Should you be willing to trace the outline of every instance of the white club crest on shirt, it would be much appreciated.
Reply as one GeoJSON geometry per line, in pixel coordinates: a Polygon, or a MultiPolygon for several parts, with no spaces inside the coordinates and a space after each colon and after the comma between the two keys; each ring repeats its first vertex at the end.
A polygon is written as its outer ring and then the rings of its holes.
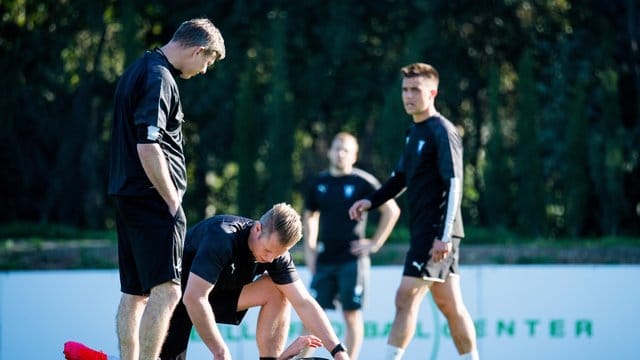
{"type": "Polygon", "coordinates": [[[352,185],[348,184],[350,185],[345,185],[343,191],[344,189],[344,194],[346,198],[351,198],[355,190],[354,185],[352,185]]]}
{"type": "Polygon", "coordinates": [[[317,189],[320,193],[324,193],[323,194],[327,192],[327,188],[325,184],[319,184],[317,185],[317,189]]]}
{"type": "Polygon", "coordinates": [[[419,141],[417,145],[417,153],[420,154],[426,142],[425,140],[419,140],[419,141]]]}
{"type": "Polygon", "coordinates": [[[153,141],[158,141],[161,137],[161,135],[160,128],[151,125],[147,127],[147,139],[153,141]]]}

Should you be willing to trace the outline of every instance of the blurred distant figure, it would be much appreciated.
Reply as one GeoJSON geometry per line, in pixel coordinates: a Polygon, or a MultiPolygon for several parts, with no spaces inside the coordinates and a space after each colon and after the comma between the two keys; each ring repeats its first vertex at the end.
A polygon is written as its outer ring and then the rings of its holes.
{"type": "Polygon", "coordinates": [[[340,302],[346,326],[345,342],[349,356],[357,360],[364,336],[364,324],[361,310],[363,306],[370,270],[369,253],[375,253],[384,244],[391,232],[401,212],[394,199],[388,200],[379,207],[381,214],[376,230],[371,239],[365,238],[366,219],[356,221],[349,218],[349,208],[353,201],[371,193],[380,186],[378,180],[369,173],[354,167],[358,152],[358,143],[353,135],[342,132],[335,135],[328,153],[329,168],[315,177],[305,196],[305,210],[303,214],[305,253],[306,263],[313,276],[311,288],[316,299],[324,309],[335,309],[335,301],[340,302]]]}

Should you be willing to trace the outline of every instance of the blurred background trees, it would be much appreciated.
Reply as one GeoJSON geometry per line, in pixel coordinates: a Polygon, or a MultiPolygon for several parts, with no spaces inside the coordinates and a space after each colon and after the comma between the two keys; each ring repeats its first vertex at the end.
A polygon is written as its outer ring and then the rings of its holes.
{"type": "Polygon", "coordinates": [[[165,44],[183,19],[206,16],[223,31],[228,57],[205,75],[180,83],[186,122],[185,134],[190,186],[184,203],[190,222],[224,211],[255,217],[276,201],[289,201],[301,210],[305,179],[326,166],[326,151],[333,135],[340,130],[353,132],[361,142],[359,165],[384,180],[396,164],[409,120],[401,105],[399,67],[418,60],[433,64],[442,75],[437,107],[465,133],[465,194],[463,209],[468,226],[511,229],[527,236],[569,237],[640,234],[640,9],[637,1],[499,0],[488,2],[462,1],[241,1],[126,1],[0,0],[0,59],[3,94],[0,98],[0,160],[4,171],[0,181],[0,223],[22,222],[63,224],[92,229],[111,229],[114,225],[112,207],[106,193],[112,98],[118,76],[142,51],[165,44]]]}

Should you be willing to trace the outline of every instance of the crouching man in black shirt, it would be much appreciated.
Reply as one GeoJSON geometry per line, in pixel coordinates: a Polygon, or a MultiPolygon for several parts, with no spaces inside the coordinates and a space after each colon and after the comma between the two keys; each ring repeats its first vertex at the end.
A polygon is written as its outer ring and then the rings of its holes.
{"type": "Polygon", "coordinates": [[[302,226],[299,214],[290,205],[279,203],[265,213],[258,221],[233,215],[219,215],[203,220],[190,229],[185,240],[182,267],[183,298],[173,313],[168,333],[160,356],[162,360],[186,359],[187,347],[191,330],[193,326],[216,360],[232,358],[229,349],[217,327],[217,323],[238,325],[250,307],[260,307],[256,332],[256,340],[261,359],[289,358],[288,354],[283,354],[289,328],[291,304],[307,329],[319,338],[336,359],[349,359],[325,314],[304,286],[298,275],[289,250],[302,237],[302,226]]]}

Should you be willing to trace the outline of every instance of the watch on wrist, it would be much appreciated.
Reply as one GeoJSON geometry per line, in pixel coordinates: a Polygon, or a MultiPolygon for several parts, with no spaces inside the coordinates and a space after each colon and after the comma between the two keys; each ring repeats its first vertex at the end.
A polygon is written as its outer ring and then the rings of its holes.
{"type": "Polygon", "coordinates": [[[341,343],[338,343],[330,352],[332,357],[335,357],[336,354],[340,352],[345,351],[346,353],[346,350],[341,343]]]}

